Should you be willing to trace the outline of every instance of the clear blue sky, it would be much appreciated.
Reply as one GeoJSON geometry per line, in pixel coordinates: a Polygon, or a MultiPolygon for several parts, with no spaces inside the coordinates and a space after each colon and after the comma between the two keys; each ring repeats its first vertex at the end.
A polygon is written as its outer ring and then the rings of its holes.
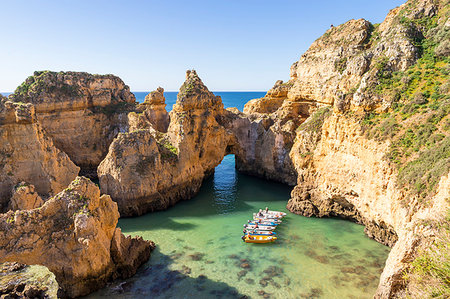
{"type": "Polygon", "coordinates": [[[134,91],[149,91],[161,86],[168,90],[177,90],[184,80],[185,69],[195,68],[210,90],[268,90],[277,79],[288,80],[290,65],[296,61],[312,42],[326,31],[331,24],[338,25],[350,19],[364,18],[374,23],[382,22],[389,10],[405,2],[404,0],[323,0],[319,1],[309,0],[270,1],[260,0],[148,1],[126,0],[52,0],[0,0],[1,23],[0,28],[0,91],[12,91],[35,70],[72,70],[103,74],[110,73],[120,76],[134,91]]]}

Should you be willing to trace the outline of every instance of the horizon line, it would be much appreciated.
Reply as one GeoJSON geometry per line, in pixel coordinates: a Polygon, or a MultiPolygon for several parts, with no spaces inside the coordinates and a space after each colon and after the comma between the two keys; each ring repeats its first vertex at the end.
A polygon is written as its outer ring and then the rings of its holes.
{"type": "MultiPolygon", "coordinates": [[[[210,92],[268,92],[265,90],[213,90],[210,92]]],[[[2,93],[14,93],[14,91],[0,91],[0,95],[2,93]]],[[[166,90],[163,92],[179,92],[179,90],[166,90]]],[[[130,91],[133,92],[152,92],[150,91],[130,91]]]]}

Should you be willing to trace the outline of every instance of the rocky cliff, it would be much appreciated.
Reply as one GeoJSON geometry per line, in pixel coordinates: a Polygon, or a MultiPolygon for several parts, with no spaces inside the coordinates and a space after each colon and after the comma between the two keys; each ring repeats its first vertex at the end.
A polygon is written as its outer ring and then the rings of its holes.
{"type": "MultiPolygon", "coordinates": [[[[190,198],[197,193],[205,176],[211,173],[220,162],[225,154],[228,138],[225,129],[217,123],[216,117],[224,113],[223,105],[220,98],[213,95],[206,87],[194,71],[187,71],[186,80],[181,87],[176,102],[170,115],[170,123],[167,129],[167,133],[155,130],[150,120],[148,126],[143,125],[137,130],[127,133],[121,133],[113,142],[107,155],[98,168],[98,175],[102,191],[110,195],[118,204],[121,215],[126,216],[140,215],[147,212],[166,208],[180,200],[190,198]]],[[[151,99],[156,97],[155,93],[150,95],[151,99]]]]}
{"type": "MultiPolygon", "coordinates": [[[[298,179],[287,208],[301,215],[322,217],[335,216],[342,217],[365,225],[368,236],[393,248],[388,258],[375,298],[446,296],[450,294],[442,273],[447,273],[445,253],[448,244],[450,184],[449,180],[450,162],[450,97],[448,80],[450,27],[448,1],[408,1],[390,12],[382,24],[372,24],[364,20],[354,20],[330,29],[311,46],[291,68],[291,79],[286,83],[278,82],[264,98],[249,101],[244,110],[249,118],[256,114],[260,118],[269,118],[276,113],[286,112],[290,119],[301,124],[290,131],[293,135],[285,148],[298,179]],[[305,104],[304,115],[285,108],[305,104]]],[[[263,144],[275,144],[273,136],[263,144]]]]}
{"type": "Polygon", "coordinates": [[[67,154],[74,163],[81,168],[82,174],[95,176],[97,167],[106,155],[109,145],[119,132],[127,132],[128,124],[127,113],[134,109],[135,98],[120,78],[112,75],[95,75],[78,72],[57,72],[44,71],[35,73],[29,77],[16,89],[15,93],[9,96],[12,101],[20,103],[32,103],[35,107],[37,119],[52,139],[56,147],[67,154]]]}
{"type": "Polygon", "coordinates": [[[124,237],[116,226],[119,216],[116,203],[112,201],[108,195],[100,195],[100,191],[96,185],[84,177],[77,177],[67,188],[48,200],[38,209],[11,211],[0,215],[0,260],[14,262],[43,265],[56,275],[56,279],[61,287],[61,295],[72,297],[81,296],[100,288],[110,279],[119,278],[126,278],[134,274],[139,266],[149,258],[154,243],[137,238],[124,237]]]}
{"type": "Polygon", "coordinates": [[[53,195],[62,190],[77,176],[79,169],[68,157],[66,154],[54,146],[53,142],[44,132],[40,125],[37,121],[33,104],[15,103],[2,99],[0,104],[0,212],[8,208],[10,199],[18,184],[23,181],[30,184],[33,184],[37,193],[47,196],[53,195]]]}
{"type": "Polygon", "coordinates": [[[166,110],[165,106],[166,108],[164,93],[164,89],[160,87],[158,89],[149,93],[145,98],[144,102],[138,105],[136,109],[138,113],[132,113],[128,114],[130,127],[129,130],[132,131],[139,129],[147,129],[151,127],[159,132],[166,133],[169,125],[169,115],[166,110]]]}

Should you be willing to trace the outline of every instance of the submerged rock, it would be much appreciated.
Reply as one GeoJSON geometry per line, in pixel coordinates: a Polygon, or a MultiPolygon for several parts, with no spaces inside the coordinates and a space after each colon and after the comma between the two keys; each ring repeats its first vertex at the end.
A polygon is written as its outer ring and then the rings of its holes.
{"type": "Polygon", "coordinates": [[[58,284],[53,273],[49,271],[47,267],[38,265],[27,265],[23,264],[6,262],[7,263],[0,264],[0,298],[57,298],[58,290],[58,284]]]}

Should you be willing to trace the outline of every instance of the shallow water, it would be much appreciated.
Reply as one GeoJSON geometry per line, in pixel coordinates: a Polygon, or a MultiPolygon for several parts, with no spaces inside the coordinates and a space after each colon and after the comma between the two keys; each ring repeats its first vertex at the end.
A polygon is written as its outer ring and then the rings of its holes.
{"type": "Polygon", "coordinates": [[[277,230],[279,240],[270,244],[246,244],[241,239],[243,225],[255,211],[266,206],[274,210],[287,211],[285,207],[290,193],[290,187],[237,173],[234,167],[234,156],[228,155],[216,169],[215,174],[204,182],[200,192],[195,198],[180,203],[166,211],[153,213],[135,218],[120,219],[119,224],[125,234],[139,235],[156,243],[157,247],[148,263],[141,267],[136,276],[126,281],[117,281],[89,297],[94,298],[106,296],[114,298],[239,298],[245,295],[252,298],[301,298],[371,298],[377,287],[379,277],[390,249],[364,236],[362,226],[344,220],[308,218],[289,213],[277,230]]]}

